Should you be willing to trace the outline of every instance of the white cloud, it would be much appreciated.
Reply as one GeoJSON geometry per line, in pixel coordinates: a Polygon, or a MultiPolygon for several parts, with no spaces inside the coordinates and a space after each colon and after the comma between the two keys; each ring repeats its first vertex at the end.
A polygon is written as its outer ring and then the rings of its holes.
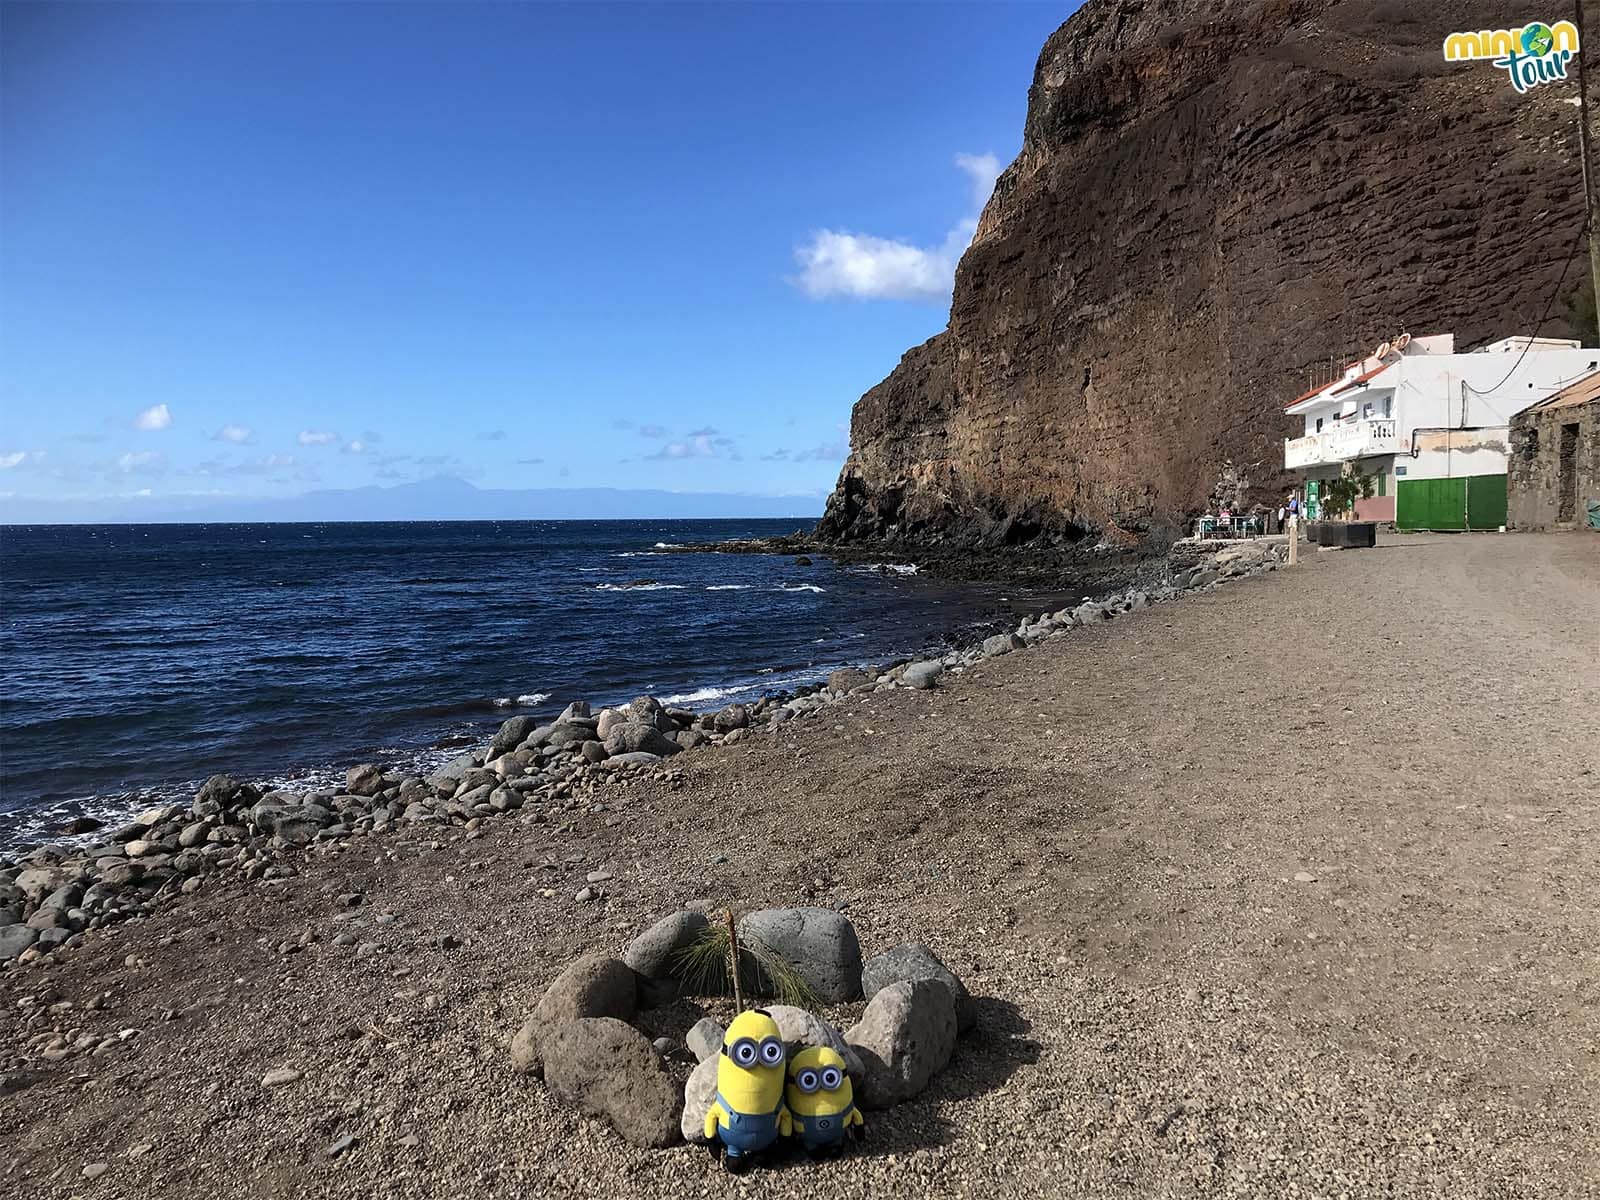
{"type": "Polygon", "coordinates": [[[13,469],[27,462],[37,463],[45,459],[47,452],[40,450],[20,451],[0,454],[0,469],[13,469]]]}
{"type": "Polygon", "coordinates": [[[220,428],[213,436],[212,440],[226,442],[234,444],[247,444],[253,441],[254,431],[249,427],[236,424],[227,424],[220,428]]]}
{"type": "Polygon", "coordinates": [[[949,299],[956,266],[977,228],[977,216],[990,196],[1001,165],[993,154],[975,155],[959,154],[954,164],[968,175],[971,186],[970,215],[960,221],[937,247],[922,247],[903,241],[835,230],[819,230],[808,243],[794,249],[801,273],[791,281],[811,298],[895,299],[940,302],[949,299]]]}
{"type": "Polygon", "coordinates": [[[127,452],[120,455],[116,461],[117,468],[125,473],[154,473],[163,469],[166,462],[166,456],[159,452],[149,451],[127,452]]]}
{"type": "Polygon", "coordinates": [[[156,431],[163,430],[171,426],[173,419],[169,406],[163,403],[152,406],[141,411],[135,419],[134,424],[135,428],[145,431],[156,431]]]}
{"type": "Polygon", "coordinates": [[[366,444],[360,439],[355,439],[346,443],[342,448],[345,453],[356,454],[362,454],[367,448],[366,444]]]}
{"type": "Polygon", "coordinates": [[[716,430],[707,428],[690,434],[685,440],[668,443],[655,453],[643,456],[643,460],[679,460],[701,458],[727,458],[739,462],[739,455],[734,452],[734,439],[718,435],[716,430]]]}
{"type": "Polygon", "coordinates": [[[298,433],[297,442],[303,446],[310,446],[332,444],[339,440],[338,434],[330,431],[308,430],[303,430],[298,433]]]}

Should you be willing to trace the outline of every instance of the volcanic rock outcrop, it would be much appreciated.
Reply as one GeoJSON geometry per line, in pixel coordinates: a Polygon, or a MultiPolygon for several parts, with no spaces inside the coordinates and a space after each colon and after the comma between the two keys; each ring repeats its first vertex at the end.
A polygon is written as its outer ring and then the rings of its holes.
{"type": "MultiPolygon", "coordinates": [[[[1441,42],[1468,14],[1445,0],[1148,0],[1090,0],[1047,41],[1035,70],[1021,152],[1000,177],[956,276],[948,329],[916,348],[855,406],[849,455],[818,531],[823,538],[936,546],[1062,546],[1098,530],[1158,535],[1201,507],[1225,468],[1245,479],[1247,497],[1277,503],[1287,402],[1327,373],[1401,330],[1456,333],[1458,347],[1535,327],[1582,224],[1573,81],[1517,92],[1489,62],[1445,63],[1441,42]]],[[[1530,15],[1503,3],[1471,5],[1472,28],[1518,28],[1530,15]]],[[[1585,274],[1581,256],[1566,274],[1565,293],[1585,274]]],[[[1562,334],[1559,303],[1541,333],[1562,334]]]]}

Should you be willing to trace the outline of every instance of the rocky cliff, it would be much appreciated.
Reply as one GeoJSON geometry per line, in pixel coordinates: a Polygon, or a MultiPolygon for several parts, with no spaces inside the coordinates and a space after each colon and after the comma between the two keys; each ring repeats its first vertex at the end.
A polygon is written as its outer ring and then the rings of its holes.
{"type": "MultiPolygon", "coordinates": [[[[1306,0],[1091,0],[1047,41],[1034,74],[1021,152],[1000,178],[957,273],[948,329],[910,352],[854,409],[849,456],[818,532],[826,538],[953,545],[1064,545],[1096,530],[1159,534],[1202,506],[1230,462],[1256,498],[1272,498],[1283,484],[1281,438],[1293,433],[1282,411],[1315,373],[1358,356],[1397,331],[1455,331],[1460,346],[1533,327],[1545,307],[1582,220],[1572,83],[1545,85],[1520,96],[1489,63],[1444,63],[1440,43],[1467,16],[1474,28],[1519,26],[1531,17],[1507,5],[1406,0],[1317,3],[1306,0]]],[[[1567,273],[1569,287],[1585,274],[1582,260],[1567,273]]]]}

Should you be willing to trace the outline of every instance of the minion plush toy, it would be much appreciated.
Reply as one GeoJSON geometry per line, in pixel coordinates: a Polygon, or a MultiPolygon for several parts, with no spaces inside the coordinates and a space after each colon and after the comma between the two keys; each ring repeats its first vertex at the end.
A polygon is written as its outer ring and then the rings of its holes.
{"type": "Polygon", "coordinates": [[[796,1054],[789,1066],[785,1103],[791,1115],[793,1133],[811,1154],[836,1154],[843,1146],[846,1135],[859,1139],[864,1133],[864,1118],[854,1104],[852,1084],[841,1056],[830,1047],[810,1047],[796,1054]]]}
{"type": "Polygon", "coordinates": [[[718,1062],[716,1099],[706,1115],[704,1133],[715,1155],[721,1146],[725,1168],[737,1174],[749,1165],[750,1157],[770,1147],[779,1137],[791,1134],[791,1117],[784,1103],[784,1067],[787,1052],[774,1019],[764,1009],[754,1009],[739,1014],[728,1026],[718,1062]]]}

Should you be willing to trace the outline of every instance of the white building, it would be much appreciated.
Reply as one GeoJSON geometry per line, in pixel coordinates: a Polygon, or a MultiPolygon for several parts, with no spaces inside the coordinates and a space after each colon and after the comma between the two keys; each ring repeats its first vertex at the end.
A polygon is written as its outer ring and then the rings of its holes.
{"type": "Polygon", "coordinates": [[[1456,353],[1452,334],[1423,337],[1404,336],[1345,368],[1340,376],[1305,393],[1288,406],[1286,413],[1304,418],[1304,435],[1285,441],[1285,467],[1303,473],[1309,496],[1351,464],[1374,480],[1374,495],[1355,504],[1358,519],[1393,521],[1402,529],[1497,528],[1505,523],[1508,428],[1511,416],[1600,366],[1600,352],[1563,339],[1508,337],[1465,353],[1456,353]]]}

